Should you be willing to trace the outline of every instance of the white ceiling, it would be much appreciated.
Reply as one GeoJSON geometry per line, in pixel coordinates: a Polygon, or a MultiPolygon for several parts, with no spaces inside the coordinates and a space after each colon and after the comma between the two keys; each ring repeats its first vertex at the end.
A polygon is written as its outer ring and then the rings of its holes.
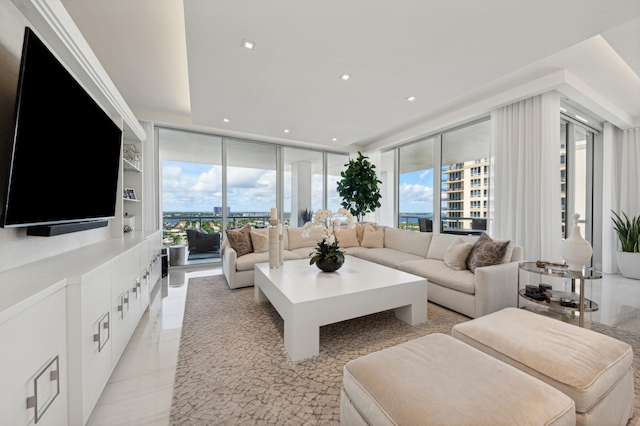
{"type": "Polygon", "coordinates": [[[293,1],[289,0],[112,0],[100,2],[85,0],[61,0],[137,118],[240,137],[341,150],[364,149],[389,145],[425,134],[438,126],[446,126],[452,111],[466,111],[467,116],[485,114],[492,105],[485,100],[519,88],[518,94],[537,91],[545,76],[562,74],[565,83],[553,86],[587,107],[595,115],[623,127],[640,126],[640,0],[539,0],[526,2],[509,0],[406,1],[356,0],[293,1]],[[241,47],[243,38],[255,43],[254,51],[241,47]],[[353,76],[345,82],[339,78],[344,72],[353,76]],[[412,94],[417,100],[404,100],[412,94]]]}

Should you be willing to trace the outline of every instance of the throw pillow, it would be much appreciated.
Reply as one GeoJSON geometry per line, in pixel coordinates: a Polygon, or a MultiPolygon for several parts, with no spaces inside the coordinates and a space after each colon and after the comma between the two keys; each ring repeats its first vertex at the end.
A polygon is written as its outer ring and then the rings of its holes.
{"type": "Polygon", "coordinates": [[[466,261],[471,251],[473,244],[469,242],[465,242],[460,236],[451,243],[446,252],[444,258],[444,262],[446,266],[453,270],[460,271],[466,269],[466,261]]]}
{"type": "Polygon", "coordinates": [[[374,222],[357,222],[356,225],[356,232],[358,241],[360,245],[362,244],[362,240],[364,235],[364,231],[367,225],[371,226],[375,229],[377,229],[377,224],[374,222]]]}
{"type": "Polygon", "coordinates": [[[335,233],[336,238],[341,248],[356,247],[360,246],[357,236],[356,229],[354,228],[341,228],[340,231],[335,233]]]}
{"type": "Polygon", "coordinates": [[[230,246],[236,251],[238,257],[242,256],[249,253],[253,252],[253,248],[250,235],[251,229],[250,225],[246,224],[242,229],[238,230],[226,230],[227,237],[229,241],[230,246]]]}
{"type": "Polygon", "coordinates": [[[448,248],[453,242],[455,240],[462,237],[451,234],[445,234],[433,233],[431,241],[428,251],[427,256],[428,259],[444,260],[445,254],[448,248]]]}
{"type": "Polygon", "coordinates": [[[258,229],[250,231],[250,235],[253,248],[253,252],[258,253],[268,252],[269,248],[269,238],[268,229],[266,228],[264,229],[258,229]]]}
{"type": "Polygon", "coordinates": [[[370,225],[366,225],[364,231],[361,246],[371,248],[384,248],[384,229],[382,228],[377,230],[370,225]]]}
{"type": "Polygon", "coordinates": [[[471,252],[468,257],[466,263],[467,269],[475,273],[475,269],[479,267],[490,266],[500,264],[504,256],[506,250],[509,244],[509,241],[494,241],[484,232],[476,241],[473,245],[471,252]]]}

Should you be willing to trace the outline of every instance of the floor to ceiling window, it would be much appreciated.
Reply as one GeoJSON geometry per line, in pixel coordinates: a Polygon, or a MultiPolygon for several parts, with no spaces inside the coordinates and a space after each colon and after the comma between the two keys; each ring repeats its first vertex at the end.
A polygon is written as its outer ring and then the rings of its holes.
{"type": "Polygon", "coordinates": [[[286,226],[297,227],[310,220],[314,212],[323,208],[323,152],[285,147],[283,151],[284,173],[284,213],[286,226]]]}
{"type": "Polygon", "coordinates": [[[190,247],[187,260],[220,259],[222,223],[222,142],[221,138],[205,134],[160,128],[158,132],[159,150],[161,165],[161,206],[163,226],[163,240],[165,245],[186,245],[190,247]],[[196,231],[199,237],[196,242],[195,235],[196,231]]]}
{"type": "Polygon", "coordinates": [[[487,229],[489,191],[490,121],[481,122],[471,125],[443,134],[442,138],[441,183],[441,231],[445,233],[481,233],[487,229]]]}
{"type": "Polygon", "coordinates": [[[227,170],[226,203],[227,209],[230,213],[226,220],[226,228],[231,229],[242,227],[249,224],[255,227],[267,227],[270,216],[270,209],[276,206],[276,154],[277,146],[269,144],[234,140],[230,139],[227,143],[227,170]]]}
{"type": "Polygon", "coordinates": [[[573,223],[573,213],[581,215],[578,223],[582,236],[592,244],[593,220],[593,154],[595,133],[593,129],[568,120],[562,120],[560,131],[561,194],[562,200],[562,237],[566,238],[570,236],[573,223]]]}
{"type": "Polygon", "coordinates": [[[326,205],[328,209],[335,212],[340,209],[342,200],[337,191],[337,182],[342,179],[340,173],[346,169],[346,165],[349,161],[349,156],[329,153],[327,156],[327,200],[326,205]]]}
{"type": "Polygon", "coordinates": [[[397,156],[398,183],[397,188],[397,222],[399,228],[427,232],[441,232],[446,233],[479,234],[486,230],[489,217],[490,160],[490,121],[486,119],[417,141],[409,143],[386,153],[388,163],[390,161],[389,152],[395,152],[397,156]]]}
{"type": "Polygon", "coordinates": [[[429,138],[399,148],[398,200],[398,225],[399,229],[420,230],[431,233],[433,227],[434,167],[433,155],[434,149],[434,138],[429,138]]]}
{"type": "Polygon", "coordinates": [[[220,248],[223,241],[225,229],[239,228],[248,224],[255,228],[268,226],[271,207],[283,206],[281,217],[285,226],[303,226],[303,216],[324,208],[339,209],[341,200],[337,193],[337,182],[349,159],[349,155],[281,146],[273,144],[227,138],[197,132],[157,127],[157,138],[159,145],[161,189],[161,209],[163,216],[164,245],[187,247],[188,261],[220,261],[220,248]],[[196,246],[196,239],[189,238],[197,233],[200,244],[196,246]]]}

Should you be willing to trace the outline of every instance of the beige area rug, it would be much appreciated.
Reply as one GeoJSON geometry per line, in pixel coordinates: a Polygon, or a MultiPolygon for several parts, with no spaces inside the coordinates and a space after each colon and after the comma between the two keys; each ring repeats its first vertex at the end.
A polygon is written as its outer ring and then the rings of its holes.
{"type": "MultiPolygon", "coordinates": [[[[339,425],[339,395],[342,383],[342,369],[345,363],[360,356],[435,332],[450,333],[452,326],[469,318],[429,302],[427,323],[413,327],[397,319],[392,310],[322,327],[320,331],[320,354],[312,359],[297,363],[291,362],[283,346],[283,320],[269,303],[259,304],[254,301],[254,288],[230,290],[223,276],[190,278],[188,289],[170,419],[172,425],[339,425]]],[[[593,323],[592,329],[628,342],[634,349],[636,400],[634,416],[628,424],[635,425],[639,416],[638,392],[640,385],[640,334],[593,323]]]]}

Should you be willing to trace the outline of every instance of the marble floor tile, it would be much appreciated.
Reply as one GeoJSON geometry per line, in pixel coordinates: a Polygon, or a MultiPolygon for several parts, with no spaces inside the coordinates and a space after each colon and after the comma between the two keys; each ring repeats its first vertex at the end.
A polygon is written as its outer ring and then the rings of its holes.
{"type": "Polygon", "coordinates": [[[141,320],[110,378],[87,423],[90,426],[161,426],[168,425],[180,339],[188,279],[192,277],[222,274],[221,265],[209,266],[196,265],[174,270],[166,277],[161,279],[151,293],[150,305],[141,320]]]}
{"type": "MultiPolygon", "coordinates": [[[[163,278],[154,289],[150,306],[142,318],[98,402],[87,424],[91,426],[131,425],[160,426],[168,425],[176,366],[188,279],[192,277],[222,274],[220,265],[211,266],[193,265],[171,271],[168,277],[163,278]]],[[[599,304],[599,311],[587,315],[585,319],[640,332],[640,281],[627,279],[617,275],[604,275],[602,279],[588,283],[585,288],[585,296],[599,304]]]]}

